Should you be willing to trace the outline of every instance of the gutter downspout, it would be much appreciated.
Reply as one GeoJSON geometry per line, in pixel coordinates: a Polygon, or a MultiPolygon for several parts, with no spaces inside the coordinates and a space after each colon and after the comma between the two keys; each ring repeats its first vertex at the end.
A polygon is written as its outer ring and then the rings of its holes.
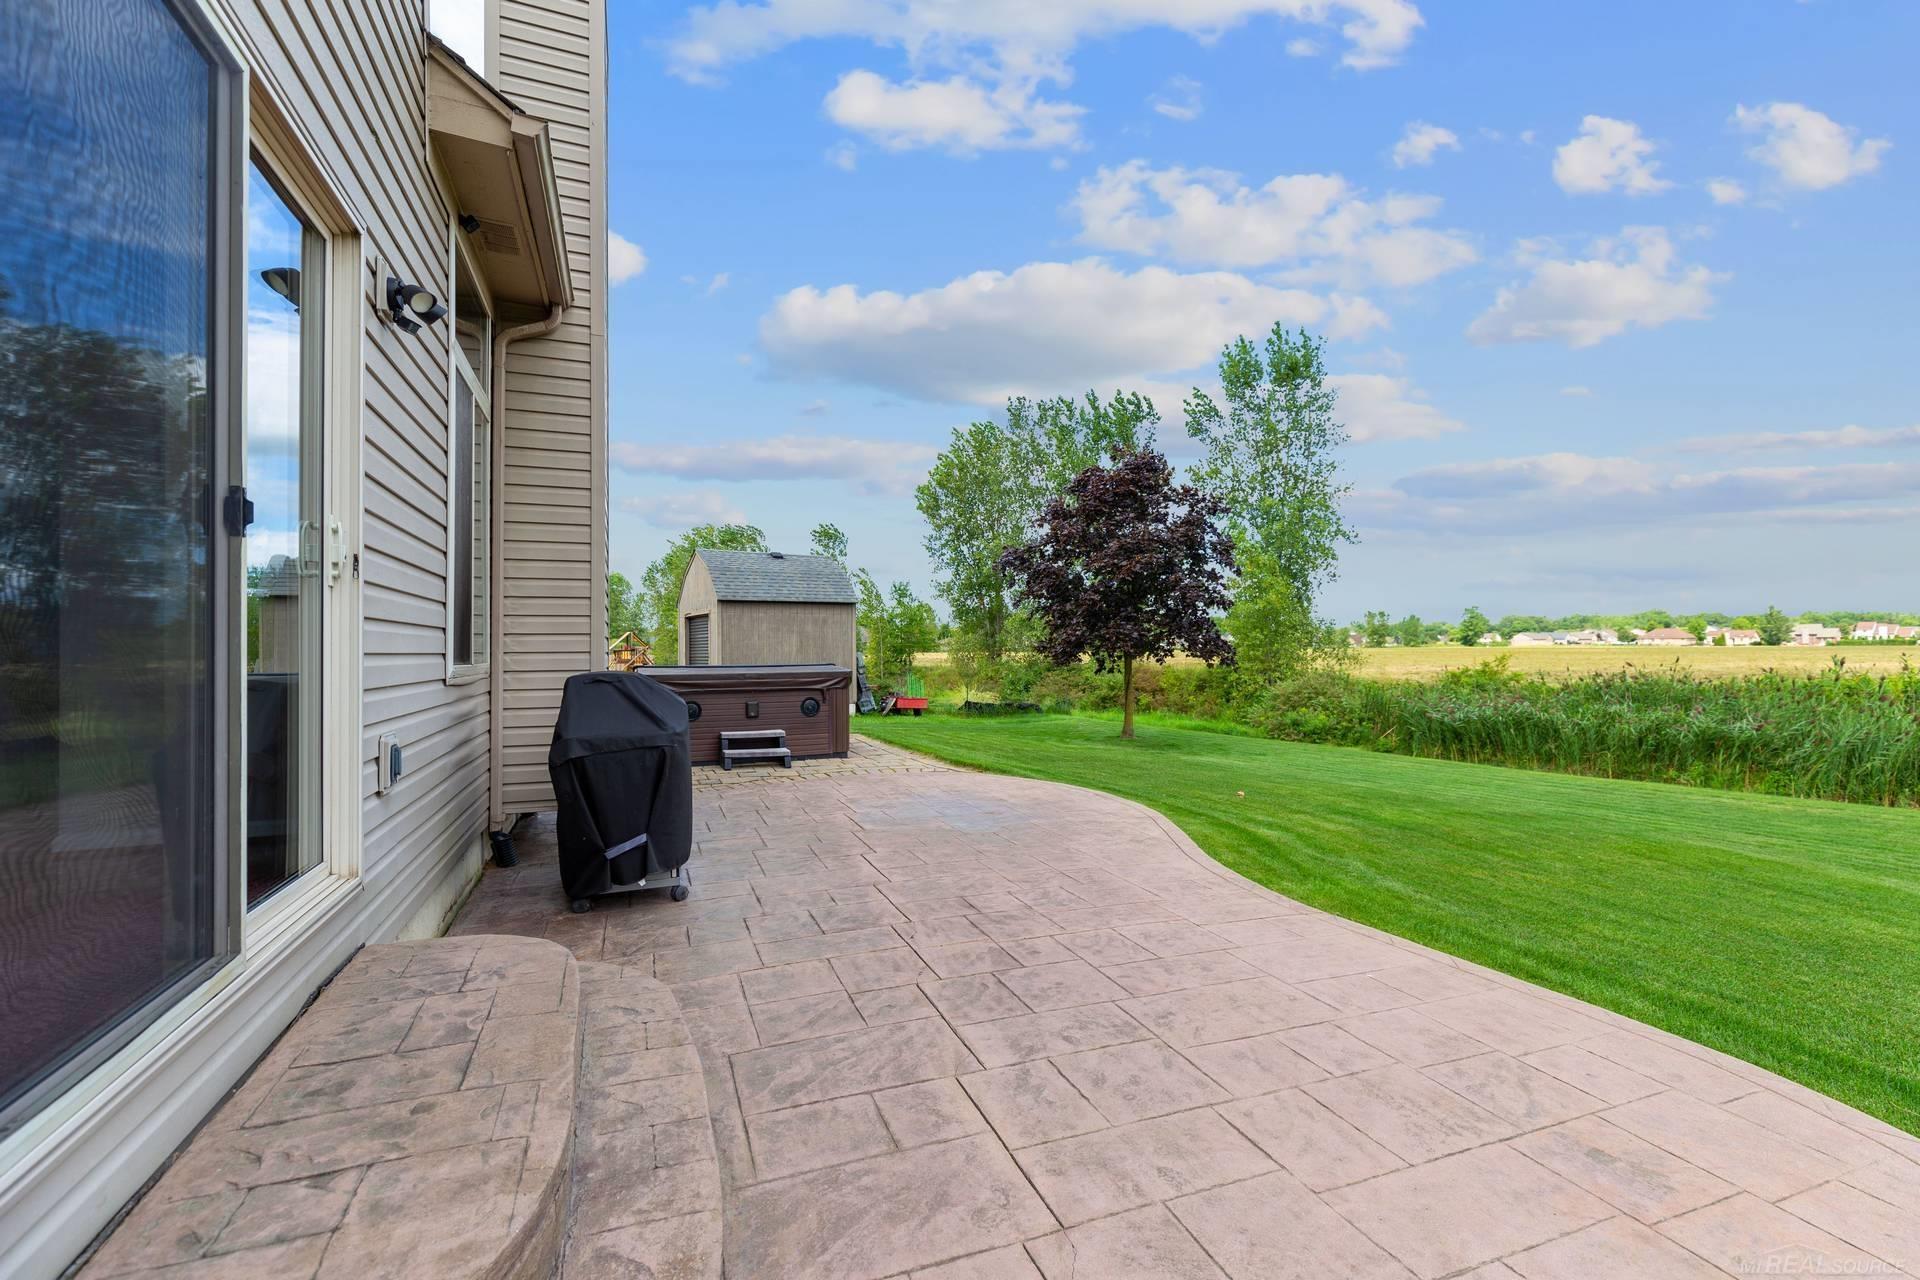
{"type": "Polygon", "coordinates": [[[504,563],[505,515],[501,492],[505,466],[506,358],[508,345],[524,338],[544,335],[556,330],[565,315],[566,305],[554,303],[545,319],[504,329],[495,333],[491,375],[490,402],[493,408],[490,450],[492,461],[489,498],[490,584],[489,603],[490,651],[489,820],[495,857],[499,865],[512,865],[514,859],[504,806],[503,761],[504,666],[504,563]]]}

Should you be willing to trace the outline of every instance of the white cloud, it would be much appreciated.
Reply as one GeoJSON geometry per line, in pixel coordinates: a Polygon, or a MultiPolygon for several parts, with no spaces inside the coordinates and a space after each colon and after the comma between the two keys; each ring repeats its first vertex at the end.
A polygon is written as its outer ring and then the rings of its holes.
{"type": "Polygon", "coordinates": [[[662,495],[623,498],[619,504],[622,510],[639,516],[649,524],[662,529],[676,531],[707,523],[738,524],[747,522],[745,513],[719,493],[709,490],[696,491],[679,491],[662,495]]]}
{"type": "Polygon", "coordinates": [[[646,270],[648,263],[647,257],[641,247],[614,231],[609,231],[607,249],[607,267],[609,284],[616,286],[640,275],[646,270]]]}
{"type": "Polygon", "coordinates": [[[1307,174],[1277,177],[1256,190],[1244,186],[1236,175],[1215,170],[1153,169],[1139,159],[1115,168],[1103,168],[1079,186],[1073,205],[1081,221],[1080,239],[1091,246],[1141,255],[1160,255],[1181,263],[1239,267],[1283,267],[1289,283],[1332,281],[1353,289],[1373,284],[1401,287],[1418,284],[1475,261],[1477,254],[1463,233],[1411,225],[1439,213],[1438,197],[1389,195],[1370,202],[1338,175],[1307,174]]]}
{"type": "Polygon", "coordinates": [[[1714,204],[1724,206],[1744,204],[1748,198],[1748,192],[1744,185],[1733,179],[1717,178],[1708,180],[1706,188],[1714,204]]]}
{"type": "Polygon", "coordinates": [[[1392,159],[1397,168],[1431,165],[1437,151],[1444,149],[1456,151],[1461,150],[1458,136],[1451,130],[1422,121],[1414,121],[1407,125],[1402,137],[1393,148],[1392,159]]]}
{"type": "Polygon", "coordinates": [[[1534,341],[1562,341],[1574,348],[1588,347],[1633,328],[1655,328],[1678,320],[1703,318],[1713,305],[1713,286],[1729,278],[1701,266],[1682,267],[1675,263],[1673,246],[1666,231],[1656,227],[1628,227],[1617,237],[1597,242],[1586,260],[1566,260],[1534,256],[1545,251],[1537,244],[1529,246],[1522,258],[1533,266],[1529,278],[1500,290],[1493,305],[1470,324],[1466,336],[1480,344],[1534,341]]]}
{"type": "Polygon", "coordinates": [[[1269,17],[1337,31],[1346,43],[1342,63],[1359,71],[1393,65],[1425,22],[1411,0],[808,0],[719,0],[693,8],[669,46],[671,68],[686,80],[712,84],[724,68],[806,40],[862,40],[904,52],[911,76],[897,83],[869,71],[850,71],[827,98],[830,117],[894,148],[931,146],[966,152],[1009,146],[1058,147],[1078,145],[1081,106],[1040,97],[1042,85],[1064,86],[1072,82],[1071,55],[1082,41],[1164,26],[1208,42],[1255,19],[1269,17]]]}
{"type": "Polygon", "coordinates": [[[1856,140],[1858,131],[1800,103],[1775,102],[1756,107],[1738,106],[1732,120],[1742,131],[1767,135],[1748,154],[1773,170],[1787,187],[1809,190],[1827,189],[1876,170],[1892,142],[1886,139],[1856,140]]]}
{"type": "Polygon", "coordinates": [[[710,279],[704,291],[706,296],[710,296],[728,287],[731,275],[727,272],[718,272],[710,279]]]}
{"type": "Polygon", "coordinates": [[[1213,39],[1256,18],[1267,16],[1338,30],[1348,43],[1343,62],[1363,70],[1393,64],[1425,21],[1411,0],[969,0],[964,3],[918,3],[906,0],[721,0],[692,9],[680,34],[668,43],[675,72],[692,80],[708,79],[725,66],[765,55],[803,40],[852,38],[903,49],[915,60],[955,63],[984,53],[1005,68],[1065,57],[1083,40],[1164,25],[1200,39],[1213,39]]]}
{"type": "Polygon", "coordinates": [[[1666,525],[1689,520],[1819,510],[1839,505],[1909,500],[1920,482],[1920,463],[1856,463],[1831,466],[1751,467],[1698,472],[1671,469],[1643,459],[1559,453],[1443,465],[1414,472],[1385,489],[1357,495],[1355,514],[1363,524],[1387,528],[1498,535],[1605,525],[1666,525]]]}
{"type": "Polygon", "coordinates": [[[858,160],[858,148],[849,142],[841,142],[828,149],[826,156],[828,163],[845,172],[851,172],[857,168],[858,160]]]}
{"type": "Polygon", "coordinates": [[[1412,387],[1406,378],[1374,373],[1331,374],[1326,381],[1338,391],[1336,414],[1355,442],[1364,443],[1412,439],[1429,439],[1466,429],[1464,424],[1425,402],[1424,393],[1412,387]]]}
{"type": "Polygon", "coordinates": [[[1321,44],[1312,38],[1304,37],[1297,37],[1287,41],[1285,51],[1289,56],[1297,58],[1310,58],[1319,56],[1323,49],[1321,44]]]}
{"type": "Polygon", "coordinates": [[[1360,353],[1349,360],[1350,364],[1356,367],[1392,370],[1398,371],[1406,366],[1406,358],[1403,353],[1393,348],[1383,346],[1372,351],[1360,353]]]}
{"type": "Polygon", "coordinates": [[[1794,432],[1739,433],[1686,439],[1676,443],[1673,450],[1686,453],[1724,453],[1844,449],[1875,449],[1920,447],[1920,425],[1894,428],[1868,428],[1856,425],[1848,425],[1840,428],[1794,432]]]}
{"type": "Polygon", "coordinates": [[[865,69],[846,73],[826,98],[825,107],[829,118],[891,150],[938,147],[962,154],[994,149],[1068,147],[1079,144],[1079,118],[1084,109],[1073,104],[1039,99],[1032,83],[1010,78],[991,87],[967,75],[957,74],[945,80],[912,80],[896,83],[865,69]]]}
{"type": "Polygon", "coordinates": [[[1010,272],[983,271],[914,294],[860,290],[852,285],[797,288],[780,297],[760,322],[760,338],[777,372],[866,384],[922,399],[992,405],[1015,393],[1048,395],[1135,384],[1211,364],[1224,344],[1239,335],[1263,335],[1275,322],[1319,328],[1334,338],[1356,337],[1386,324],[1385,316],[1364,299],[1277,287],[1226,272],[1179,273],[1159,266],[1125,272],[1097,258],[1078,261],[1031,263],[1010,272]]]}
{"type": "Polygon", "coordinates": [[[842,479],[862,494],[898,494],[909,492],[922,479],[938,450],[930,445],[840,436],[789,434],[708,444],[642,444],[615,442],[610,453],[614,467],[640,475],[669,475],[689,480],[734,482],[801,479],[842,479]]]}
{"type": "Polygon", "coordinates": [[[1654,194],[1672,185],[1656,175],[1658,164],[1650,159],[1656,145],[1642,136],[1637,124],[1596,115],[1584,116],[1580,134],[1556,150],[1553,172],[1557,184],[1569,194],[1597,194],[1619,189],[1631,196],[1654,194]]]}
{"type": "Polygon", "coordinates": [[[1592,392],[1590,387],[1575,384],[1561,387],[1559,394],[1563,396],[1580,398],[1592,396],[1592,392]]]}
{"type": "Polygon", "coordinates": [[[1183,123],[1192,122],[1203,114],[1204,106],[1201,96],[1202,85],[1186,76],[1174,76],[1163,90],[1149,98],[1149,104],[1158,114],[1183,123]]]}

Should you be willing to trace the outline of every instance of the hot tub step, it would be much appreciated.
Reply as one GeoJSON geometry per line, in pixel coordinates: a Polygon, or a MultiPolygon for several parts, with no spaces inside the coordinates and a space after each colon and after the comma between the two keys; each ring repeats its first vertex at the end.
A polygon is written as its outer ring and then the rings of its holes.
{"type": "Polygon", "coordinates": [[[744,748],[722,747],[723,768],[730,770],[735,762],[770,761],[777,761],[786,767],[791,767],[792,755],[790,749],[784,746],[776,747],[744,748]]]}
{"type": "Polygon", "coordinates": [[[719,736],[724,747],[737,741],[746,740],[772,739],[784,744],[786,737],[786,730],[779,728],[768,729],[722,731],[719,736]]]}

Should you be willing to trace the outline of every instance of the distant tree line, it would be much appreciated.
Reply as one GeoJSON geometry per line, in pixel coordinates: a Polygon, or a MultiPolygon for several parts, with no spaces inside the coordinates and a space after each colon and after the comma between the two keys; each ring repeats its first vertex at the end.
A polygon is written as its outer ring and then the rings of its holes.
{"type": "Polygon", "coordinates": [[[1626,637],[1632,632],[1678,627],[1689,631],[1704,642],[1711,627],[1757,631],[1763,645],[1789,643],[1793,627],[1807,623],[1837,628],[1845,635],[1858,620],[1875,620],[1920,627],[1920,615],[1896,612],[1805,612],[1792,616],[1772,606],[1763,613],[1735,615],[1718,612],[1678,614],[1663,610],[1650,610],[1632,614],[1506,615],[1492,621],[1476,606],[1465,609],[1458,623],[1424,622],[1415,614],[1394,622],[1387,612],[1368,611],[1349,630],[1367,647],[1380,647],[1390,642],[1405,646],[1452,642],[1474,647],[1486,636],[1497,635],[1503,642],[1522,632],[1548,633],[1608,629],[1626,637]]]}

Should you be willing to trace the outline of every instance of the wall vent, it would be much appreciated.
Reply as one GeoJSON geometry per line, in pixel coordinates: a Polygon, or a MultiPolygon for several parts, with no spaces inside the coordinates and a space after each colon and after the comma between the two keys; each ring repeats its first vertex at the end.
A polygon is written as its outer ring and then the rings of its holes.
{"type": "Polygon", "coordinates": [[[481,219],[476,232],[483,249],[488,252],[508,256],[519,256],[522,252],[515,227],[505,223],[481,219]]]}

